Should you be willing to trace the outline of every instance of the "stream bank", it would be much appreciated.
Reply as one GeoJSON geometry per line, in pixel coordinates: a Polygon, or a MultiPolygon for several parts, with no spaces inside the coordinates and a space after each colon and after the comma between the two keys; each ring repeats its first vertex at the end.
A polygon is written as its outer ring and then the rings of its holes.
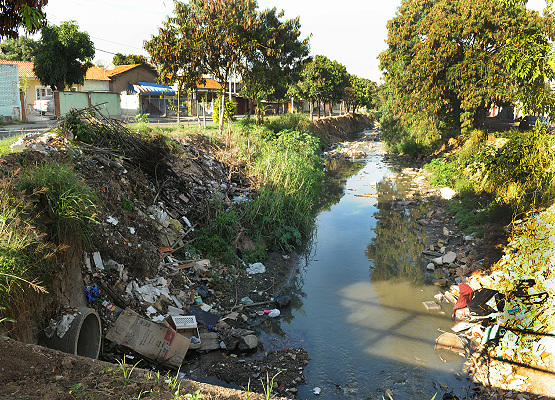
{"type": "MultiPolygon", "coordinates": [[[[250,275],[224,265],[203,264],[201,268],[187,267],[192,271],[180,281],[171,269],[183,264],[166,258],[160,248],[172,246],[179,238],[187,239],[187,224],[174,217],[190,203],[199,205],[206,194],[230,197],[240,197],[245,194],[239,177],[229,180],[223,167],[220,174],[217,159],[208,155],[199,156],[202,148],[198,144],[184,143],[183,148],[190,152],[189,162],[176,167],[172,163],[172,173],[165,186],[155,186],[141,175],[140,170],[117,166],[120,160],[114,160],[100,154],[78,160],[84,176],[112,206],[101,211],[102,223],[98,231],[97,249],[110,268],[101,269],[95,264],[93,255],[89,254],[91,269],[77,261],[88,287],[97,282],[111,288],[145,316],[155,318],[164,314],[176,298],[185,305],[192,305],[202,286],[209,288],[203,299],[212,314],[227,315],[231,310],[239,313],[216,328],[222,338],[235,330],[256,331],[257,327],[271,321],[264,311],[273,307],[282,285],[290,276],[289,272],[295,265],[295,256],[284,253],[274,253],[265,265],[266,271],[262,274],[250,275]],[[169,288],[169,295],[160,295],[152,302],[147,301],[141,289],[148,285],[162,292],[169,288]],[[120,208],[123,196],[135,200],[133,205],[145,215],[120,208]],[[127,276],[128,282],[135,281],[140,290],[131,289],[132,295],[118,285],[127,276]],[[148,209],[161,196],[170,200],[162,210],[148,209]],[[259,307],[240,306],[238,300],[248,297],[259,307]],[[188,184],[190,196],[175,190],[188,184]],[[163,276],[166,281],[147,281],[157,275],[163,276]],[[138,188],[143,197],[131,192],[129,188],[138,188]],[[147,313],[150,306],[156,308],[155,312],[147,313]],[[164,258],[164,265],[160,265],[160,258],[164,258]],[[172,220],[178,220],[180,227],[172,220]]],[[[238,337],[230,334],[223,342],[232,349],[225,351],[190,352],[182,372],[192,377],[205,377],[207,370],[223,382],[233,382],[237,388],[258,383],[258,378],[264,381],[266,372],[272,376],[280,370],[288,370],[290,374],[283,372],[276,379],[276,393],[296,398],[297,387],[304,382],[303,370],[311,356],[299,347],[267,351],[258,342],[250,352],[234,351],[231,347],[238,337]],[[259,354],[251,360],[252,351],[259,354]]],[[[398,171],[412,177],[414,191],[409,198],[392,199],[393,207],[411,209],[421,200],[411,200],[418,195],[427,198],[432,206],[431,211],[419,219],[421,226],[429,232],[430,242],[425,244],[437,250],[443,247],[460,255],[457,269],[446,271],[455,278],[479,270],[486,270],[502,243],[497,229],[493,226],[482,241],[466,240],[445,212],[446,200],[442,199],[440,190],[427,186],[418,165],[406,167],[415,160],[385,154],[385,159],[398,171]]],[[[41,382],[27,375],[12,388],[14,392],[25,393],[23,388],[54,384],[59,392],[67,394],[80,375],[50,374],[45,367],[41,382]]],[[[102,316],[105,330],[114,322],[117,310],[108,309],[103,302],[115,303],[118,297],[106,290],[91,304],[102,316]]],[[[339,151],[330,151],[325,156],[331,159],[365,156],[363,149],[357,149],[359,143],[352,145],[344,143],[339,151]]],[[[107,359],[116,362],[123,360],[123,356],[140,357],[127,349],[112,348],[105,352],[107,359]]],[[[13,172],[24,166],[19,157],[3,159],[3,168],[13,172]]],[[[39,163],[45,156],[33,153],[23,160],[31,165],[39,163]]],[[[66,371],[69,364],[59,366],[59,358],[52,370],[66,371]]],[[[208,324],[204,324],[200,329],[209,334],[208,324]]],[[[4,381],[14,384],[14,376],[4,381]]],[[[192,218],[188,221],[194,226],[196,220],[192,218]]],[[[68,296],[66,306],[72,307],[68,296]]],[[[91,373],[84,368],[81,373],[91,373]]],[[[86,388],[96,392],[98,388],[86,388]]]]}

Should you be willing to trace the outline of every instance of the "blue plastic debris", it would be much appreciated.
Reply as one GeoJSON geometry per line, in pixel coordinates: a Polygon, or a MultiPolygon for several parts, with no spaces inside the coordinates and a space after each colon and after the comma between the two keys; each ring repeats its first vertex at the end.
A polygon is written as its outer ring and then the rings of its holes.
{"type": "Polygon", "coordinates": [[[86,295],[88,300],[88,302],[93,302],[100,294],[100,290],[98,289],[96,284],[92,285],[94,286],[87,286],[85,290],[86,295]]]}

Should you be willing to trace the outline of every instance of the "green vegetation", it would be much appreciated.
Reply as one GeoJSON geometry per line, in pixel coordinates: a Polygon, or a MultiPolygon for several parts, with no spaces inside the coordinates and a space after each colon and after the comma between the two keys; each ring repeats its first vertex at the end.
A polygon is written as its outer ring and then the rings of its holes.
{"type": "Polygon", "coordinates": [[[51,273],[55,265],[53,258],[55,247],[48,244],[37,232],[30,216],[31,206],[22,195],[12,184],[11,180],[7,179],[0,182],[0,308],[3,312],[8,311],[10,306],[22,293],[28,286],[39,292],[46,292],[45,288],[38,283],[48,283],[51,277],[51,273]]]}
{"type": "Polygon", "coordinates": [[[555,138],[545,133],[545,129],[539,126],[529,131],[521,132],[515,130],[487,134],[483,131],[476,130],[458,139],[464,145],[448,157],[434,159],[424,167],[432,173],[431,183],[437,186],[448,186],[454,188],[461,196],[457,203],[451,203],[450,208],[458,222],[465,228],[471,228],[475,223],[479,224],[511,213],[516,216],[531,212],[535,212],[551,205],[555,200],[555,138]],[[487,201],[483,200],[478,204],[470,204],[478,201],[470,199],[475,195],[486,195],[487,201]],[[480,218],[473,223],[469,213],[462,210],[481,210],[473,213],[480,218]]]}
{"type": "Polygon", "coordinates": [[[527,10],[525,5],[517,1],[512,7],[503,7],[493,2],[464,0],[460,1],[444,0],[430,2],[418,0],[409,0],[402,3],[395,17],[388,22],[388,49],[379,56],[385,79],[381,89],[382,99],[382,116],[380,121],[385,140],[392,150],[411,154],[430,153],[438,143],[478,126],[492,104],[503,106],[514,104],[515,100],[534,97],[535,110],[543,110],[549,95],[545,94],[545,78],[553,75],[546,72],[549,57],[545,57],[547,45],[554,36],[551,13],[543,17],[536,12],[527,10]],[[539,51],[530,56],[530,47],[539,51]]]}
{"type": "MultiPolygon", "coordinates": [[[[237,105],[235,102],[226,97],[224,101],[224,122],[231,120],[232,122],[235,121],[235,117],[237,105]]],[[[222,103],[222,93],[220,92],[217,98],[214,103],[214,106],[212,116],[214,123],[219,123],[220,108],[222,103]]]]}
{"type": "Polygon", "coordinates": [[[91,224],[95,222],[95,214],[96,210],[94,193],[89,187],[85,185],[81,177],[68,166],[52,162],[42,164],[34,169],[26,172],[18,183],[18,188],[23,191],[34,200],[35,214],[43,219],[45,223],[50,225],[50,233],[61,242],[63,237],[76,237],[89,244],[92,231],[91,224]]]}
{"type": "Polygon", "coordinates": [[[24,135],[16,135],[18,136],[13,136],[0,140],[0,156],[1,156],[12,153],[13,152],[10,148],[11,145],[16,142],[19,138],[23,136],[24,135]]]}
{"type": "MultiPolygon", "coordinates": [[[[264,126],[259,126],[252,122],[241,121],[234,124],[234,143],[239,146],[239,156],[246,164],[246,172],[259,186],[256,195],[246,199],[239,199],[229,208],[215,200],[206,205],[206,226],[199,230],[194,246],[208,258],[217,258],[226,263],[236,263],[238,260],[233,250],[233,244],[239,233],[243,232],[258,244],[257,249],[245,252],[245,259],[251,262],[263,260],[266,248],[285,250],[291,250],[302,243],[302,239],[308,236],[313,226],[315,210],[323,176],[321,161],[318,155],[320,150],[320,141],[311,132],[282,129],[291,123],[294,128],[311,126],[307,116],[288,116],[269,118],[264,126]]],[[[217,137],[211,136],[211,140],[224,140],[223,136],[217,137]]]]}
{"type": "Polygon", "coordinates": [[[37,78],[39,78],[42,84],[49,86],[54,90],[64,91],[67,86],[71,87],[74,84],[83,84],[86,72],[91,67],[95,52],[94,44],[90,39],[88,33],[78,31],[79,26],[76,21],[63,21],[59,26],[55,25],[48,25],[41,29],[41,37],[34,58],[34,72],[37,78]]]}

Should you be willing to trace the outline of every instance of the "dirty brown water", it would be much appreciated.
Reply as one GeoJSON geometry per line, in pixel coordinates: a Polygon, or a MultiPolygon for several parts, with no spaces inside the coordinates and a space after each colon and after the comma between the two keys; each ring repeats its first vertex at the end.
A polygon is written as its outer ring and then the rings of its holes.
{"type": "Polygon", "coordinates": [[[317,217],[317,227],[307,250],[283,293],[292,296],[292,306],[282,311],[281,319],[260,327],[265,330],[261,337],[267,350],[303,346],[312,358],[305,370],[306,384],[299,387],[297,399],[315,398],[314,388],[321,388],[320,399],[388,399],[387,392],[395,399],[431,399],[437,392],[436,399],[441,399],[446,392],[457,394],[461,399],[470,398],[470,385],[462,371],[463,359],[453,354],[434,352],[435,339],[444,331],[450,332],[452,305],[441,303],[443,311],[427,311],[422,302],[433,301],[438,287],[423,283],[426,261],[420,254],[426,243],[426,233],[416,222],[418,216],[427,211],[429,204],[421,200],[418,205],[400,206],[394,199],[408,199],[411,177],[402,175],[384,162],[382,154],[374,152],[357,162],[334,162],[325,190],[328,195],[328,203],[317,217]],[[346,179],[332,176],[336,170],[350,171],[353,175],[346,179]],[[378,198],[356,196],[378,193],[383,192],[378,198]]]}

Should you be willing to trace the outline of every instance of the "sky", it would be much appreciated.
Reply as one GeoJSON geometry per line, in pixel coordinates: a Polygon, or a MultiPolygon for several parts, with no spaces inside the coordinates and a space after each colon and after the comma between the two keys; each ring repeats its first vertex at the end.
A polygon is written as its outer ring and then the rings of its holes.
{"type": "MultiPolygon", "coordinates": [[[[284,10],[286,19],[300,17],[302,39],[312,34],[310,39],[311,55],[323,55],[344,65],[349,73],[372,80],[379,83],[381,78],[377,56],[386,49],[387,30],[386,25],[394,16],[402,0],[342,0],[338,1],[322,0],[258,0],[259,9],[275,7],[279,10],[284,10]]],[[[95,62],[100,60],[111,61],[115,53],[148,55],[142,47],[144,40],[148,40],[155,35],[167,16],[173,14],[173,0],[97,0],[93,2],[82,0],[49,0],[45,10],[48,22],[57,25],[63,21],[76,20],[81,31],[86,31],[94,42],[96,50],[95,62]]],[[[540,10],[545,6],[545,0],[530,0],[528,4],[529,8],[540,10]]]]}

